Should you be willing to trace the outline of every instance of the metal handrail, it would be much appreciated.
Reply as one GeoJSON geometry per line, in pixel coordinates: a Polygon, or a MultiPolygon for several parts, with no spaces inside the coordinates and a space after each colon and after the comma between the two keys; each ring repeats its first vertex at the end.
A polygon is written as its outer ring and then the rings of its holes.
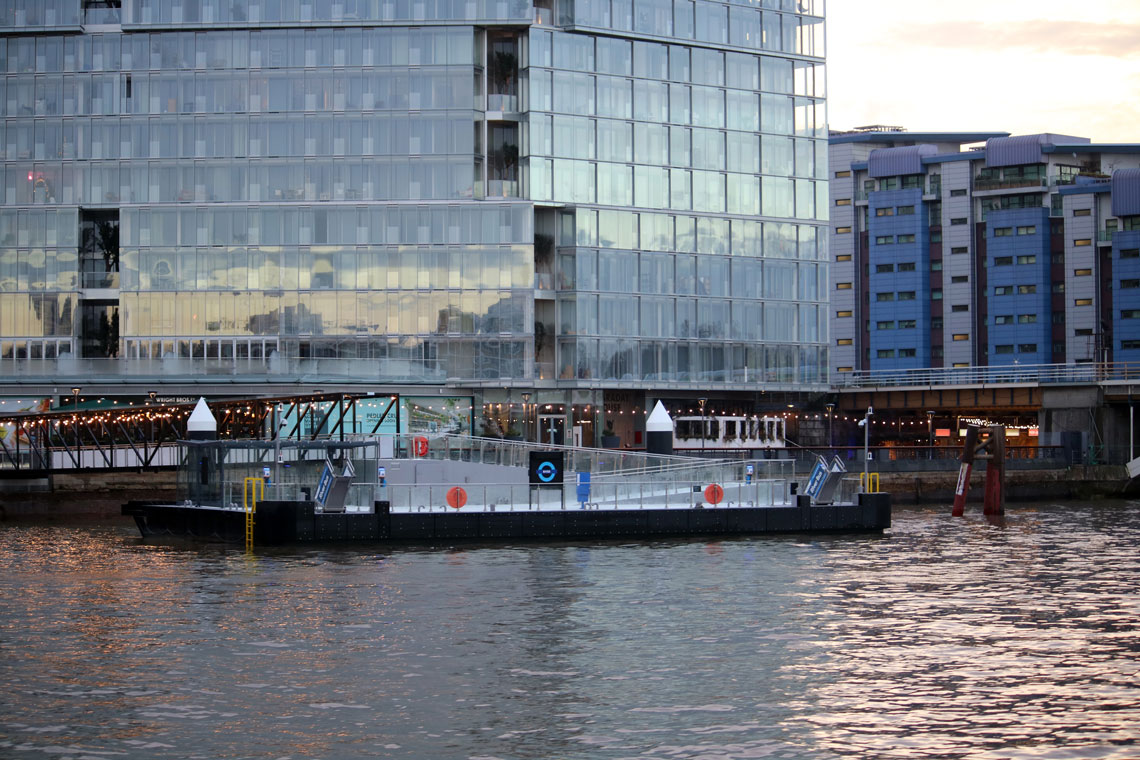
{"type": "Polygon", "coordinates": [[[968,367],[878,370],[862,370],[841,374],[834,378],[839,388],[877,387],[1014,384],[1078,384],[1123,381],[1140,381],[1140,362],[1100,362],[1098,363],[983,366],[968,367]]]}

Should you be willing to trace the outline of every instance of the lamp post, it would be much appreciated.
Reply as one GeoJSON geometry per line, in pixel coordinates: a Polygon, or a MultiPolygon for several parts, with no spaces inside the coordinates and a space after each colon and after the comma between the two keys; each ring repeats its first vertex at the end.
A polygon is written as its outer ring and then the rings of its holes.
{"type": "Polygon", "coordinates": [[[828,447],[830,448],[834,446],[832,433],[833,427],[833,412],[835,407],[834,403],[830,402],[825,405],[828,413],[828,447]]]}
{"type": "Polygon", "coordinates": [[[81,391],[81,387],[72,387],[71,391],[73,395],[74,433],[76,453],[76,466],[79,467],[79,424],[78,411],[79,395],[81,391]]]}
{"type": "Polygon", "coordinates": [[[926,414],[928,418],[928,446],[930,447],[928,451],[928,458],[932,460],[933,458],[933,442],[932,419],[935,412],[927,409],[926,414]]]}
{"type": "Polygon", "coordinates": [[[700,410],[702,422],[701,441],[702,454],[704,453],[705,447],[705,440],[708,434],[705,416],[705,410],[708,399],[703,397],[698,399],[698,403],[700,410]]]}
{"type": "Polygon", "coordinates": [[[869,461],[869,435],[871,422],[871,418],[873,414],[873,407],[868,406],[864,419],[859,422],[859,426],[864,427],[865,435],[864,458],[864,469],[863,488],[864,492],[869,492],[869,469],[868,465],[869,461]]]}
{"type": "Polygon", "coordinates": [[[531,392],[522,392],[523,404],[523,414],[524,418],[523,423],[523,437],[524,441],[529,441],[529,414],[528,409],[529,405],[529,401],[532,396],[531,392]]]}

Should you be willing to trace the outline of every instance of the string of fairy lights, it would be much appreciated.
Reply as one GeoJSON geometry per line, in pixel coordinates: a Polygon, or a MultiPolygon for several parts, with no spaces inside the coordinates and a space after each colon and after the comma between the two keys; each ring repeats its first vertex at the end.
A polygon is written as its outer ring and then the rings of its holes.
{"type": "MultiPolygon", "coordinates": [[[[177,422],[189,418],[193,408],[192,403],[142,405],[102,398],[89,400],[77,396],[76,403],[94,403],[97,407],[69,412],[63,408],[30,417],[25,412],[18,417],[0,417],[0,424],[28,428],[47,423],[59,428],[78,424],[86,425],[177,422]]],[[[394,396],[335,399],[257,402],[245,401],[230,405],[223,401],[212,404],[225,419],[237,424],[259,422],[291,405],[309,407],[324,411],[334,404],[355,404],[357,409],[373,410],[388,407],[400,400],[394,396]]],[[[480,409],[485,417],[512,415],[516,412],[566,414],[567,404],[533,402],[487,402],[478,407],[471,401],[465,404],[453,398],[439,403],[420,403],[404,398],[408,410],[422,413],[471,412],[480,409]]],[[[838,423],[852,423],[863,421],[864,417],[825,412],[786,410],[747,414],[730,408],[705,408],[678,406],[668,411],[672,417],[694,416],[743,418],[752,420],[782,418],[786,421],[814,421],[838,423]]],[[[647,417],[650,409],[630,410],[593,404],[569,405],[575,424],[591,424],[598,413],[612,419],[647,417]]],[[[937,421],[945,426],[953,422],[960,435],[967,424],[981,427],[1002,426],[1012,435],[1023,433],[1033,436],[1038,432],[1038,425],[976,417],[945,417],[937,421]]],[[[873,429],[925,429],[930,427],[931,419],[889,419],[884,417],[868,419],[873,429]]],[[[948,435],[949,428],[939,427],[940,436],[948,435]]]]}

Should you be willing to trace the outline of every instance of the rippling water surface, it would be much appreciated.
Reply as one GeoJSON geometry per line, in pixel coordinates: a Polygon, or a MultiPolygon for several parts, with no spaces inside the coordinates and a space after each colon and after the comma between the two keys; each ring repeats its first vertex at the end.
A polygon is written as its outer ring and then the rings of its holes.
{"type": "Polygon", "coordinates": [[[259,551],[253,557],[229,547],[143,543],[129,526],[0,526],[0,757],[141,758],[701,758],[1140,758],[1140,503],[1013,505],[1003,525],[948,517],[948,510],[896,510],[894,529],[884,536],[376,551],[367,547],[259,551]]]}

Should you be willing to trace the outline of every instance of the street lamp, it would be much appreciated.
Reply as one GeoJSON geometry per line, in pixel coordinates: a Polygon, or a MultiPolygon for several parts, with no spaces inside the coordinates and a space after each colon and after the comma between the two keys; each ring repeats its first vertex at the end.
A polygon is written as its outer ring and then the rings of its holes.
{"type": "Polygon", "coordinates": [[[523,424],[523,435],[524,441],[529,441],[529,414],[528,410],[529,406],[529,401],[532,396],[532,392],[522,392],[523,403],[523,411],[524,419],[523,424]]]}
{"type": "Polygon", "coordinates": [[[700,410],[702,422],[701,442],[702,454],[705,449],[705,440],[708,434],[705,416],[705,410],[708,399],[703,397],[698,399],[698,403],[700,410]]]}
{"type": "Polygon", "coordinates": [[[864,471],[863,486],[864,492],[869,492],[870,483],[869,480],[869,469],[868,465],[869,459],[869,435],[871,422],[871,418],[873,414],[873,407],[868,406],[864,419],[859,421],[858,426],[864,427],[865,433],[864,460],[864,471]]]}
{"type": "Polygon", "coordinates": [[[81,391],[81,387],[72,387],[71,391],[73,395],[74,431],[76,454],[76,466],[79,467],[79,424],[78,411],[79,395],[81,391]]]}
{"type": "Polygon", "coordinates": [[[935,412],[927,409],[926,414],[928,418],[928,445],[930,448],[928,452],[928,458],[933,460],[933,442],[932,419],[935,412]]]}
{"type": "Polygon", "coordinates": [[[830,402],[825,405],[828,413],[828,444],[829,448],[834,447],[832,431],[833,413],[835,407],[835,403],[830,402]]]}

